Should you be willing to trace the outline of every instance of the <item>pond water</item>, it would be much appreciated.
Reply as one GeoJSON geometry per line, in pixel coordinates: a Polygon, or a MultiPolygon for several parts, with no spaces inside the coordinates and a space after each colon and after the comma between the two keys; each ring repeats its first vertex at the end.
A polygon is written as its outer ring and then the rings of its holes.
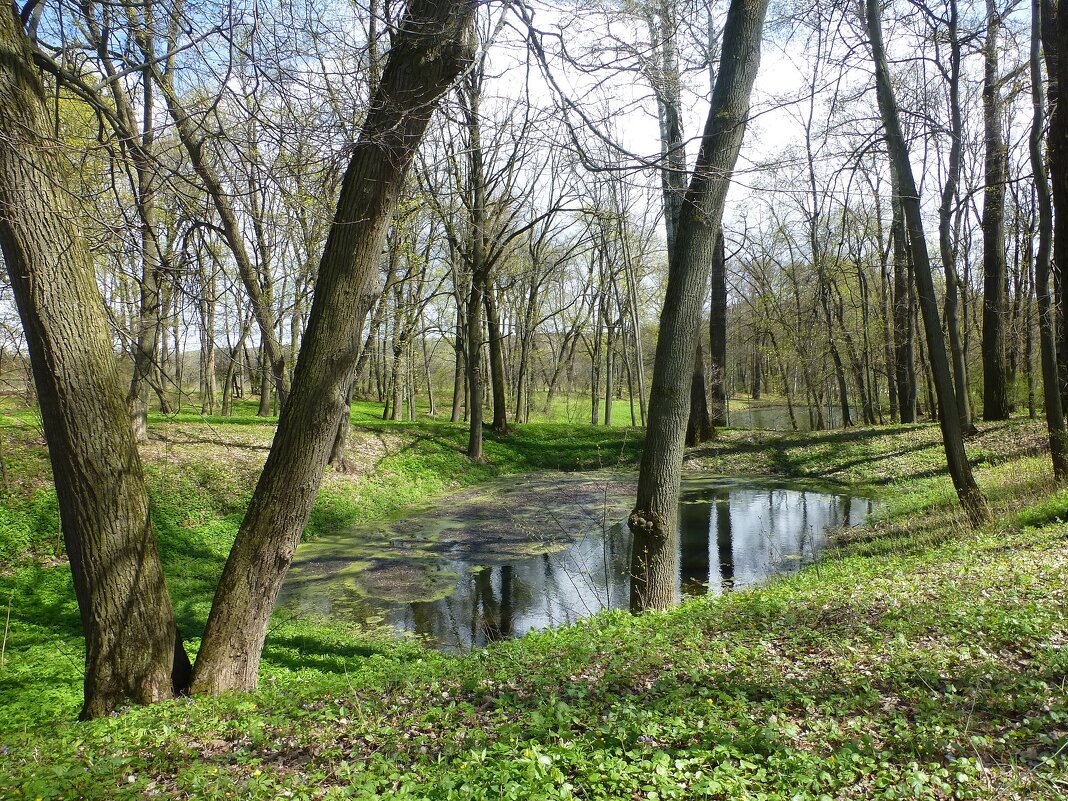
{"type": "MultiPolygon", "coordinates": [[[[422,638],[439,648],[464,649],[555,625],[568,624],[606,608],[628,608],[630,533],[624,522],[634,499],[635,474],[597,472],[581,474],[546,473],[502,479],[446,497],[435,507],[410,512],[402,518],[370,526],[359,526],[300,545],[280,602],[296,614],[315,614],[371,625],[384,625],[422,638]]],[[[765,482],[748,482],[718,477],[687,475],[680,500],[678,593],[684,595],[725,592],[757,583],[818,559],[833,530],[860,524],[874,508],[874,500],[765,482]]]]}

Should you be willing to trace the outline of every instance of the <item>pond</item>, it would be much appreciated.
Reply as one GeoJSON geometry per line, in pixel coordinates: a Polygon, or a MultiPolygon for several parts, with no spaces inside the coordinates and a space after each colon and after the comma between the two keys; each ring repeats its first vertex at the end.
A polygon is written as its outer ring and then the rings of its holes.
{"type": "MultiPolygon", "coordinates": [[[[503,638],[521,636],[530,630],[571,623],[606,608],[628,608],[631,535],[624,521],[634,501],[635,474],[597,473],[547,473],[505,478],[448,496],[437,504],[376,525],[359,526],[301,545],[280,598],[282,605],[296,614],[316,614],[373,626],[382,625],[426,639],[432,646],[448,649],[478,647],[503,638]]],[[[755,482],[686,474],[680,500],[678,593],[684,595],[726,592],[760,582],[818,559],[832,531],[862,523],[874,507],[874,500],[760,480],[755,482]]]]}

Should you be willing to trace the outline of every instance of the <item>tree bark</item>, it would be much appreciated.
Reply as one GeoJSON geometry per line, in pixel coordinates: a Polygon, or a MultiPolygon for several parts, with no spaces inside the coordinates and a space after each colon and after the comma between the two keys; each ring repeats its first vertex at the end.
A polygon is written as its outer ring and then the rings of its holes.
{"type": "Polygon", "coordinates": [[[705,391],[704,372],[704,357],[702,344],[699,336],[697,344],[694,370],[691,382],[690,412],[687,425],[685,442],[688,447],[693,447],[712,438],[713,432],[705,391]]]}
{"type": "Polygon", "coordinates": [[[65,544],[86,640],[83,718],[105,716],[125,701],[150,703],[183,691],[188,680],[188,661],[180,642],[155,543],[141,467],[87,243],[77,228],[47,110],[45,94],[14,6],[0,12],[0,243],[25,333],[53,471],[65,544]]]}
{"type": "Polygon", "coordinates": [[[1052,253],[1052,272],[1059,283],[1060,313],[1060,348],[1057,353],[1063,362],[1060,388],[1063,406],[1068,398],[1068,11],[1063,0],[1042,0],[1042,15],[1041,36],[1047,71],[1050,113],[1047,134],[1048,160],[1053,214],[1052,253]]]}
{"type": "Polygon", "coordinates": [[[1062,484],[1068,479],[1068,437],[1061,399],[1053,302],[1050,290],[1050,253],[1052,234],[1052,204],[1045,161],[1042,150],[1042,135],[1045,124],[1045,102],[1042,79],[1041,59],[1043,19],[1043,0],[1031,0],[1032,24],[1029,61],[1032,90],[1033,115],[1029,141],[1030,157],[1035,181],[1038,211],[1038,246],[1035,258],[1035,276],[1038,308],[1044,407],[1055,479],[1062,484]]]}
{"type": "Polygon", "coordinates": [[[727,292],[725,246],[722,228],[717,233],[710,276],[711,290],[711,305],[709,322],[711,375],[710,380],[712,401],[709,422],[712,427],[725,427],[728,423],[727,374],[727,292]]]}
{"type": "Polygon", "coordinates": [[[985,182],[982,221],[984,252],[984,284],[982,349],[984,378],[983,418],[988,421],[1004,420],[1009,418],[1010,404],[1006,358],[1007,278],[1005,216],[1005,188],[1007,180],[1007,152],[1001,120],[1002,106],[999,83],[998,39],[1002,22],[994,0],[986,0],[987,24],[986,41],[984,45],[984,74],[983,97],[985,153],[985,182]]]}
{"type": "Polygon", "coordinates": [[[485,304],[488,336],[490,373],[493,407],[492,430],[497,433],[506,433],[508,429],[506,398],[503,335],[497,305],[497,299],[492,279],[488,278],[485,288],[485,304]]]}
{"type": "Polygon", "coordinates": [[[695,360],[698,327],[708,286],[715,241],[732,172],[740,149],[749,108],[750,95],[760,62],[760,41],[768,0],[731,0],[723,35],[724,50],[698,157],[682,209],[674,257],[670,259],[667,290],[660,323],[650,401],[647,437],[640,470],[636,506],[627,520],[634,535],[631,564],[631,608],[637,610],[668,607],[676,601],[676,550],[678,503],[686,424],[689,411],[689,381],[695,360]]]}
{"type": "Polygon", "coordinates": [[[319,268],[308,325],[297,361],[291,393],[282,409],[275,440],[218,585],[194,670],[193,691],[207,693],[255,688],[269,620],[280,588],[314,502],[345,401],[345,393],[356,362],[363,320],[375,297],[375,272],[392,216],[414,155],[440,98],[471,58],[474,0],[413,0],[394,38],[381,81],[372,98],[367,117],[343,179],[338,206],[319,268]]]}
{"type": "Polygon", "coordinates": [[[898,399],[899,419],[902,424],[915,423],[917,418],[917,389],[913,343],[912,291],[906,227],[896,177],[893,181],[892,214],[893,266],[893,316],[895,363],[894,382],[898,399]]]}

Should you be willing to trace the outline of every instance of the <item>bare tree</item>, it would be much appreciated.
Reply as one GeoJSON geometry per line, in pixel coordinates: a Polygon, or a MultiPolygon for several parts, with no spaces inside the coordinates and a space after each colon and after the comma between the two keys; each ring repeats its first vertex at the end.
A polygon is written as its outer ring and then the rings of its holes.
{"type": "Polygon", "coordinates": [[[741,145],[749,109],[749,100],[760,62],[760,43],[768,0],[731,0],[723,33],[723,54],[700,149],[681,212],[674,255],[670,262],[667,291],[660,323],[649,410],[648,431],[641,464],[636,505],[628,521],[633,534],[631,609],[663,608],[675,602],[675,573],[678,502],[686,424],[689,414],[689,381],[695,360],[699,321],[708,287],[712,258],[731,176],[741,145]]]}
{"type": "Polygon", "coordinates": [[[938,313],[937,301],[922,221],[919,194],[912,171],[907,145],[903,134],[883,42],[880,6],[878,0],[866,0],[862,12],[870,44],[875,73],[878,102],[891,162],[900,191],[921,314],[923,319],[929,359],[939,406],[939,417],[949,470],[961,504],[971,521],[977,525],[990,515],[985,500],[975,481],[964,448],[963,435],[955,401],[953,383],[938,313]]]}

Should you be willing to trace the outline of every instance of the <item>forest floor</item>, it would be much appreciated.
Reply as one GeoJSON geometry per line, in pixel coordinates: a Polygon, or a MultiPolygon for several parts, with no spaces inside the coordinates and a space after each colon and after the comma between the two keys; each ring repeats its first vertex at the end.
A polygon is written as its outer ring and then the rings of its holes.
{"type": "MultiPolygon", "coordinates": [[[[63,558],[43,438],[33,412],[10,404],[0,409],[0,616],[9,617],[0,658],[0,798],[592,798],[615,799],[1064,798],[1068,793],[1068,494],[1053,488],[1040,425],[1027,419],[986,426],[968,444],[969,456],[995,515],[981,531],[968,530],[954,503],[936,426],[884,427],[806,434],[728,430],[689,456],[688,467],[734,475],[816,479],[874,490],[884,500],[881,513],[817,565],[757,589],[689,601],[673,611],[637,616],[616,612],[463,655],[440,654],[410,639],[387,639],[344,624],[276,615],[265,651],[260,692],[214,699],[180,699],[90,723],[74,723],[81,683],[79,620],[63,558]]],[[[439,422],[381,423],[372,404],[354,406],[351,474],[328,473],[309,526],[309,538],[359,520],[383,517],[465,485],[514,472],[635,465],[642,434],[632,429],[533,423],[487,439],[488,464],[472,465],[463,455],[463,427],[439,422]]],[[[251,416],[213,418],[185,415],[154,417],[143,453],[163,561],[188,649],[195,652],[214,586],[273,433],[272,424],[251,416]]]]}

